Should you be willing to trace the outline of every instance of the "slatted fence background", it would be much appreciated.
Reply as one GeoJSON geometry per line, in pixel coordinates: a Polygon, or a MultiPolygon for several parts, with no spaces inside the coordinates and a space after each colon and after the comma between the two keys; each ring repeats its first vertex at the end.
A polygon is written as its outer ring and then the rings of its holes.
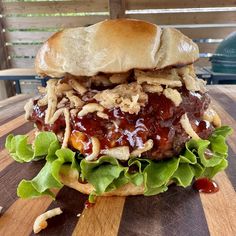
{"type": "Polygon", "coordinates": [[[162,26],[167,27],[172,26],[177,28],[197,42],[200,48],[201,58],[196,64],[202,66],[209,65],[208,59],[215,50],[224,37],[236,30],[236,0],[180,0],[150,0],[146,1],[142,0],[109,0],[94,0],[58,1],[8,0],[2,0],[2,20],[5,42],[5,46],[7,50],[11,67],[21,67],[26,68],[33,67],[33,61],[36,53],[42,42],[55,32],[62,28],[69,27],[83,26],[95,23],[108,18],[124,17],[141,19],[156,23],[162,26]]]}

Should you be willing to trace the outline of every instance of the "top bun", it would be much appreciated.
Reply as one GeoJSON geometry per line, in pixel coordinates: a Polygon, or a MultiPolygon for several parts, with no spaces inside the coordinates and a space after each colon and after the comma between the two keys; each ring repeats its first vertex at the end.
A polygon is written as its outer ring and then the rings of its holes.
{"type": "Polygon", "coordinates": [[[109,73],[118,73],[125,72],[131,69],[161,69],[170,66],[182,66],[193,63],[198,57],[199,51],[197,45],[190,39],[177,30],[172,28],[166,28],[162,30],[156,25],[143,21],[131,19],[118,19],[116,20],[106,20],[88,27],[83,27],[67,29],[61,31],[55,34],[46,41],[40,49],[36,57],[35,67],[38,74],[42,76],[61,77],[68,73],[75,76],[93,76],[100,72],[109,73]]]}

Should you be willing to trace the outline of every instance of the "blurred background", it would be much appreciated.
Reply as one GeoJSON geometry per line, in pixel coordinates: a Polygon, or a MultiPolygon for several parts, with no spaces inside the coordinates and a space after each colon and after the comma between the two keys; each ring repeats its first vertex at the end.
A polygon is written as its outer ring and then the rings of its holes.
{"type": "Polygon", "coordinates": [[[196,63],[198,76],[205,79],[210,83],[235,83],[236,79],[236,36],[234,33],[236,30],[236,0],[181,0],[151,0],[147,1],[139,0],[88,0],[84,1],[80,0],[72,1],[64,0],[60,1],[36,0],[2,0],[0,3],[0,99],[12,96],[18,93],[25,93],[36,94],[38,85],[45,85],[45,81],[41,80],[35,76],[34,68],[34,59],[38,49],[47,38],[60,29],[68,27],[87,26],[108,18],[132,18],[141,19],[158,24],[163,27],[175,27],[191,38],[198,44],[200,51],[200,58],[196,63]],[[230,34],[231,34],[224,42],[222,41],[230,34]]]}

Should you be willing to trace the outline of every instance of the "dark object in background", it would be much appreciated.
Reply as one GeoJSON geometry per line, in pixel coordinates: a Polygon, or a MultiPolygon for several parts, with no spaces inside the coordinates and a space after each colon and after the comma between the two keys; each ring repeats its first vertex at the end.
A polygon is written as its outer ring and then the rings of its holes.
{"type": "Polygon", "coordinates": [[[222,41],[218,47],[215,53],[210,60],[211,60],[212,66],[212,72],[221,73],[231,74],[235,74],[235,80],[236,78],[236,32],[233,32],[222,41]]]}

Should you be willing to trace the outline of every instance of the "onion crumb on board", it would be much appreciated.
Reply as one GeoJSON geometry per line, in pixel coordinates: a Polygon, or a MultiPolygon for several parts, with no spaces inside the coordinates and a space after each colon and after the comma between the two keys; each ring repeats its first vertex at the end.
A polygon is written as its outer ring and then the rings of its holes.
{"type": "Polygon", "coordinates": [[[49,210],[46,212],[38,216],[35,221],[33,226],[33,230],[35,234],[40,232],[42,230],[46,228],[48,224],[47,221],[47,219],[51,218],[57,215],[59,215],[63,213],[61,209],[60,208],[60,207],[56,208],[55,208],[51,210],[49,210]]]}

